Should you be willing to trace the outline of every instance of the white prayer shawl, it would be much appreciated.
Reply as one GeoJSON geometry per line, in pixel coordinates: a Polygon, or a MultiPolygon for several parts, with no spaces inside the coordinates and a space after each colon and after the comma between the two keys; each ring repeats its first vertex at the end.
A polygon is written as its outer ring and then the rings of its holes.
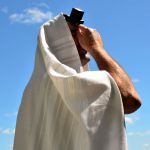
{"type": "Polygon", "coordinates": [[[25,89],[19,109],[17,118],[13,150],[127,150],[126,134],[124,124],[124,114],[122,102],[119,90],[113,78],[105,71],[83,71],[77,50],[77,49],[66,21],[62,12],[53,19],[47,22],[41,26],[39,34],[35,60],[35,64],[31,79],[30,80],[25,89]]]}

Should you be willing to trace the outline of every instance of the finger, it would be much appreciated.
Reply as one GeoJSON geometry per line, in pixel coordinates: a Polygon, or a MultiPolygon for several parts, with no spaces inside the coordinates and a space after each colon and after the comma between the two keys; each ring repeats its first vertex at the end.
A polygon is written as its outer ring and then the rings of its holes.
{"type": "Polygon", "coordinates": [[[77,37],[78,35],[83,36],[83,31],[80,29],[78,29],[77,32],[77,37]]]}
{"type": "Polygon", "coordinates": [[[78,29],[90,31],[96,31],[96,29],[91,28],[81,24],[78,26],[78,29]]]}
{"type": "Polygon", "coordinates": [[[79,27],[84,28],[88,28],[88,27],[82,24],[79,24],[78,28],[79,27]]]}
{"type": "Polygon", "coordinates": [[[90,59],[89,55],[85,54],[87,55],[80,55],[80,59],[83,66],[87,64],[90,60],[90,59]]]}
{"type": "Polygon", "coordinates": [[[88,30],[84,29],[78,29],[77,31],[77,35],[85,36],[88,35],[88,30]]]}
{"type": "Polygon", "coordinates": [[[90,34],[95,30],[91,28],[89,28],[83,25],[79,25],[78,31],[84,35],[86,36],[90,34]]]}
{"type": "Polygon", "coordinates": [[[80,29],[84,31],[88,30],[88,27],[84,25],[81,25],[81,23],[78,27],[79,31],[80,29]]]}

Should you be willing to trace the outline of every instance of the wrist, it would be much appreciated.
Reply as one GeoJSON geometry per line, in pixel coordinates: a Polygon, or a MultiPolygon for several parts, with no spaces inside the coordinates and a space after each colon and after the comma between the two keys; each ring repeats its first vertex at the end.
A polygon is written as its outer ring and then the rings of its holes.
{"type": "Polygon", "coordinates": [[[97,58],[97,56],[103,52],[104,50],[104,48],[99,46],[93,48],[88,52],[90,53],[92,57],[97,58]]]}

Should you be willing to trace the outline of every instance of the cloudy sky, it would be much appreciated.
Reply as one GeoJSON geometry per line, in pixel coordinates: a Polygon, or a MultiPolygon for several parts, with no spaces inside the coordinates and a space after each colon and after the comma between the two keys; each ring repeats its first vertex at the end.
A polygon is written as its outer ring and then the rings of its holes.
{"type": "MultiPolygon", "coordinates": [[[[150,62],[150,0],[144,0],[101,0],[93,1],[87,0],[78,1],[48,0],[39,1],[31,0],[1,0],[0,5],[0,31],[1,35],[0,42],[0,51],[1,55],[0,64],[0,135],[0,150],[12,150],[17,114],[23,91],[29,80],[33,69],[36,45],[39,28],[44,22],[52,18],[62,12],[69,14],[73,6],[83,9],[85,12],[84,19],[86,25],[92,28],[96,28],[101,34],[105,48],[108,52],[128,73],[137,90],[138,91],[143,102],[142,107],[136,112],[126,116],[127,131],[129,150],[150,150],[150,107],[149,92],[150,77],[149,79],[150,70],[148,66],[150,62]]],[[[91,70],[96,70],[98,69],[93,59],[91,59],[90,66],[91,70]]]]}

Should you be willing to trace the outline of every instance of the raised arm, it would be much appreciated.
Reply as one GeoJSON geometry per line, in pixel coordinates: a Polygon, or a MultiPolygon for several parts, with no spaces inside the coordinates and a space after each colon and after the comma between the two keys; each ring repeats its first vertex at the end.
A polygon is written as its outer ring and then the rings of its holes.
{"type": "Polygon", "coordinates": [[[89,28],[83,25],[79,25],[77,33],[77,37],[80,44],[82,48],[86,50],[92,55],[96,62],[99,68],[99,69],[108,71],[109,72],[116,82],[118,86],[119,87],[123,102],[124,110],[125,113],[128,114],[133,112],[137,110],[141,105],[141,101],[138,94],[133,85],[130,79],[127,74],[117,62],[106,52],[103,46],[103,42],[102,41],[99,33],[94,29],[89,28]]]}

